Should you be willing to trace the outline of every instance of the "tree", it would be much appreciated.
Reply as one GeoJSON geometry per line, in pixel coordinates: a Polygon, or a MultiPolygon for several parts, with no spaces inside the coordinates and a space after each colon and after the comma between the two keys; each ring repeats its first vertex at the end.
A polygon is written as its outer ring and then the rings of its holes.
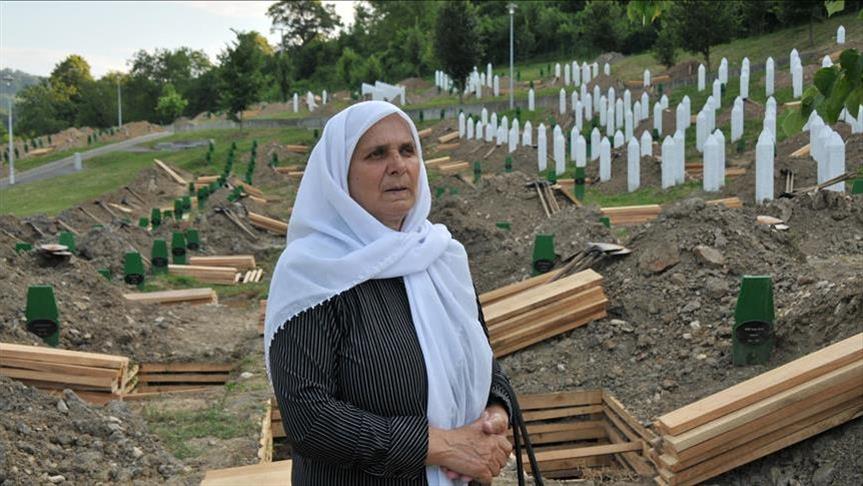
{"type": "Polygon", "coordinates": [[[803,21],[808,21],[809,46],[814,47],[813,25],[815,20],[823,20],[826,14],[824,0],[796,0],[792,1],[785,1],[775,2],[773,9],[779,21],[785,24],[792,24],[803,21]]]}
{"type": "Polygon", "coordinates": [[[55,94],[47,80],[38,84],[29,86],[17,94],[15,131],[20,134],[34,134],[55,133],[69,126],[67,122],[61,118],[57,110],[58,100],[55,99],[55,94]]]}
{"type": "Polygon", "coordinates": [[[221,79],[221,104],[226,110],[229,118],[242,124],[242,112],[254,103],[258,102],[265,84],[265,77],[263,72],[266,62],[266,56],[259,39],[261,35],[254,31],[247,32],[233,31],[238,38],[219,55],[221,79]]]}
{"type": "Polygon", "coordinates": [[[623,9],[618,3],[599,0],[593,0],[588,3],[583,11],[578,14],[578,19],[585,39],[596,48],[603,51],[618,51],[626,34],[627,21],[623,9]]]}
{"type": "Polygon", "coordinates": [[[81,95],[85,84],[93,82],[89,65],[83,57],[74,54],[67,57],[55,66],[49,78],[49,83],[54,96],[52,98],[58,117],[63,120],[69,125],[75,124],[76,118],[81,102],[81,95]]]}
{"type": "Polygon", "coordinates": [[[176,90],[173,85],[169,83],[163,87],[162,94],[157,101],[156,110],[165,125],[171,123],[181,115],[189,102],[181,96],[176,90]]]}
{"type": "Polygon", "coordinates": [[[347,46],[336,64],[336,68],[338,79],[352,90],[357,89],[357,85],[360,81],[357,75],[359,68],[363,61],[361,57],[351,48],[347,46]]]}
{"type": "Polygon", "coordinates": [[[459,92],[460,101],[464,90],[466,79],[480,59],[482,54],[477,27],[477,17],[474,6],[466,1],[458,0],[453,0],[444,2],[438,13],[435,31],[435,51],[445,71],[452,79],[459,92]]]}
{"type": "Polygon", "coordinates": [[[671,28],[666,28],[661,30],[653,46],[653,55],[661,64],[670,69],[676,62],[677,41],[671,28]]]}
{"type": "Polygon", "coordinates": [[[271,5],[267,11],[267,15],[272,21],[272,30],[283,30],[282,36],[283,40],[282,45],[298,48],[302,48],[318,36],[325,36],[342,25],[333,5],[325,5],[318,0],[280,0],[271,5]]]}
{"type": "Polygon", "coordinates": [[[683,48],[689,52],[702,54],[710,71],[710,51],[712,46],[730,41],[733,37],[737,29],[738,23],[734,13],[734,7],[732,3],[710,0],[677,0],[670,6],[668,11],[663,14],[663,18],[667,23],[666,27],[671,28],[683,48]]]}

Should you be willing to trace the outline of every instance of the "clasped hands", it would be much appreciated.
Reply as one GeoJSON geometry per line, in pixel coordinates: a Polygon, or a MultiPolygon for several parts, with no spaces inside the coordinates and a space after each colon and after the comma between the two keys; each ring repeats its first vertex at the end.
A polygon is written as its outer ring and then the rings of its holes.
{"type": "Polygon", "coordinates": [[[426,464],[440,466],[451,480],[460,479],[464,481],[476,480],[485,484],[490,483],[499,473],[508,460],[512,447],[506,436],[508,425],[508,417],[504,408],[499,405],[490,405],[477,420],[460,428],[448,430],[429,428],[429,450],[426,464]]]}

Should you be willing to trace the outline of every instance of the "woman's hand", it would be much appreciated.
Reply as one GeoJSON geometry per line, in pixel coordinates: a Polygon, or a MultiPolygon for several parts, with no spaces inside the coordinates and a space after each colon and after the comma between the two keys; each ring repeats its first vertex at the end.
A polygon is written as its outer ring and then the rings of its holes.
{"type": "Polygon", "coordinates": [[[503,436],[496,434],[488,434],[484,432],[484,416],[474,422],[453,430],[429,428],[429,450],[426,463],[432,465],[438,465],[451,471],[485,483],[491,482],[492,478],[498,475],[501,469],[506,463],[512,448],[511,444],[503,436]]]}
{"type": "Polygon", "coordinates": [[[466,482],[475,479],[483,483],[490,483],[493,477],[497,476],[509,457],[512,447],[505,435],[508,425],[508,416],[504,408],[498,405],[491,405],[478,420],[463,427],[453,430],[429,429],[429,451],[427,463],[441,466],[450,480],[460,479],[466,482]]]}

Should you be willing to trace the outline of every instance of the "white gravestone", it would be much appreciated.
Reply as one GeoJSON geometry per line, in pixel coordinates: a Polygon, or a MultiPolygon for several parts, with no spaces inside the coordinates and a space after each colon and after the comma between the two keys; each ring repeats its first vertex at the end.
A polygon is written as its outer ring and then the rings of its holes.
{"type": "Polygon", "coordinates": [[[813,159],[818,160],[820,153],[820,147],[818,138],[820,135],[821,128],[825,125],[823,121],[813,109],[814,118],[808,123],[810,146],[810,155],[813,159]]]}
{"type": "Polygon", "coordinates": [[[650,71],[646,69],[643,74],[643,86],[646,88],[651,86],[651,75],[650,71]]]}
{"type": "Polygon", "coordinates": [[[719,177],[720,187],[724,187],[725,183],[726,152],[725,137],[721,130],[718,129],[712,134],[719,147],[718,154],[719,155],[717,164],[719,177]]]}
{"type": "Polygon", "coordinates": [[[293,95],[292,101],[293,107],[293,113],[297,113],[299,109],[299,101],[298,94],[295,92],[293,95]]]}
{"type": "Polygon", "coordinates": [[[575,126],[573,126],[569,134],[570,160],[575,161],[576,159],[576,141],[579,135],[579,133],[575,126]]]}
{"type": "Polygon", "coordinates": [[[605,182],[609,181],[611,178],[611,147],[607,138],[603,138],[599,144],[599,163],[600,181],[605,182]]]}
{"type": "Polygon", "coordinates": [[[721,84],[727,84],[728,80],[728,63],[727,58],[723,57],[721,60],[718,70],[718,78],[721,84]]]}
{"type": "Polygon", "coordinates": [[[676,109],[675,124],[675,130],[686,130],[686,120],[689,115],[686,112],[685,108],[686,108],[685,104],[682,103],[678,104],[676,109]]]}
{"type": "Polygon", "coordinates": [[[582,84],[585,85],[589,83],[591,79],[591,73],[590,66],[585,62],[582,66],[581,70],[582,84]]]}
{"type": "Polygon", "coordinates": [[[598,114],[599,110],[599,101],[601,97],[601,91],[599,87],[599,85],[594,85],[593,93],[592,98],[595,104],[596,111],[598,114]]]}
{"type": "Polygon", "coordinates": [[[774,185],[774,146],[771,133],[762,130],[756,145],[756,178],[755,199],[757,204],[762,204],[773,199],[774,185]]]}
{"type": "Polygon", "coordinates": [[[660,101],[663,110],[667,110],[669,107],[669,98],[664,93],[660,99],[660,101]]]}
{"type": "Polygon", "coordinates": [[[700,152],[704,152],[704,145],[709,134],[708,127],[708,123],[707,116],[703,110],[698,113],[696,120],[696,149],[700,152]]]}
{"type": "Polygon", "coordinates": [[[593,97],[588,93],[582,97],[582,102],[584,109],[584,113],[586,121],[591,121],[593,117],[593,97]]]}
{"type": "Polygon", "coordinates": [[[591,160],[596,160],[599,156],[599,149],[600,143],[602,138],[598,128],[594,127],[594,128],[591,132],[591,160]]]}
{"type": "Polygon", "coordinates": [[[615,102],[615,124],[618,128],[623,125],[624,109],[624,103],[622,99],[618,98],[615,102]]]}
{"type": "Polygon", "coordinates": [[[496,132],[498,125],[498,117],[496,113],[497,112],[493,112],[490,117],[489,122],[490,126],[491,126],[493,131],[496,132]]]}
{"type": "Polygon", "coordinates": [[[818,137],[818,144],[819,148],[818,157],[816,157],[817,167],[817,182],[820,184],[829,179],[829,166],[830,160],[829,143],[831,142],[833,130],[827,125],[821,127],[818,137]]]}
{"type": "Polygon", "coordinates": [[[566,113],[566,92],[564,88],[561,88],[560,92],[559,93],[559,114],[563,115],[564,114],[566,113]]]}
{"type": "Polygon", "coordinates": [[[691,125],[691,99],[686,94],[680,102],[684,104],[686,116],[684,120],[684,128],[689,128],[691,125]]]}
{"type": "Polygon", "coordinates": [[[649,131],[645,130],[642,134],[640,138],[640,152],[641,156],[652,156],[653,144],[652,137],[649,131]]]}
{"type": "Polygon", "coordinates": [[[740,97],[744,99],[748,99],[749,95],[749,74],[745,72],[740,75],[740,97]]]}
{"type": "Polygon", "coordinates": [[[565,87],[570,85],[570,67],[569,63],[565,63],[563,66],[563,71],[564,83],[565,87]]]}
{"type": "Polygon", "coordinates": [[[528,110],[532,112],[535,111],[535,93],[533,88],[530,88],[528,92],[528,110]]]}
{"type": "Polygon", "coordinates": [[[520,128],[519,121],[516,117],[512,123],[511,133],[515,133],[515,138],[514,142],[516,146],[518,145],[520,138],[520,128]]]}
{"type": "MultiPolygon", "coordinates": [[[[609,64],[607,63],[605,63],[603,69],[603,71],[606,76],[610,76],[611,74],[611,68],[609,64]]],[[[843,34],[843,38],[844,40],[844,36],[843,34]]]]}
{"type": "Polygon", "coordinates": [[[712,132],[715,128],[715,122],[716,108],[712,96],[709,96],[704,106],[703,110],[707,118],[707,122],[708,132],[712,132]]]}
{"type": "Polygon", "coordinates": [[[583,126],[583,116],[584,110],[581,101],[576,101],[574,104],[574,116],[575,122],[574,124],[576,129],[580,132],[583,126]]]}
{"type": "Polygon", "coordinates": [[[328,98],[328,94],[326,90],[323,90],[322,93],[322,104],[327,104],[328,98]]]}
{"type": "Polygon", "coordinates": [[[632,110],[633,120],[633,124],[635,128],[639,123],[641,119],[641,105],[640,101],[636,101],[633,105],[632,110]]]}
{"type": "Polygon", "coordinates": [[[572,80],[573,84],[577,87],[582,84],[581,73],[580,69],[578,65],[577,61],[573,61],[571,67],[572,80]]]}
{"type": "Polygon", "coordinates": [[[719,143],[711,134],[704,143],[703,162],[703,190],[706,192],[715,192],[720,190],[719,173],[719,143]]]}
{"type": "Polygon", "coordinates": [[[699,92],[703,91],[706,87],[706,70],[703,64],[700,64],[698,68],[697,75],[697,89],[699,92]]]}
{"type": "MultiPolygon", "coordinates": [[[[486,69],[486,80],[487,84],[492,82],[493,72],[493,67],[491,63],[488,63],[486,69]]],[[[486,86],[491,87],[490,83],[486,86]]]]}
{"type": "Polygon", "coordinates": [[[473,121],[471,117],[466,118],[466,139],[470,140],[473,139],[474,131],[474,125],[473,121]]]}
{"type": "Polygon", "coordinates": [[[640,184],[640,148],[638,140],[633,137],[629,139],[627,147],[627,187],[629,192],[632,192],[638,189],[640,184]]]}
{"type": "Polygon", "coordinates": [[[459,114],[458,119],[458,128],[459,138],[463,138],[465,137],[466,127],[466,119],[464,114],[463,112],[459,114]]]}
{"type": "Polygon", "coordinates": [[[493,79],[493,95],[496,97],[500,96],[500,79],[498,75],[495,75],[493,79]]]}
{"type": "Polygon", "coordinates": [[[774,94],[775,74],[775,68],[774,61],[772,57],[768,57],[765,64],[765,96],[771,96],[774,94]]]}
{"type": "Polygon", "coordinates": [[[515,126],[509,129],[508,138],[508,153],[514,152],[517,148],[518,132],[515,126]]]}
{"type": "Polygon", "coordinates": [[[661,103],[655,103],[653,110],[653,129],[657,131],[658,136],[661,136],[663,132],[662,120],[663,116],[663,107],[661,103]]]}
{"type": "Polygon", "coordinates": [[[572,110],[573,109],[574,111],[579,100],[577,90],[573,90],[570,97],[572,110]]]}
{"type": "Polygon", "coordinates": [[[537,133],[537,159],[539,172],[542,173],[547,169],[547,138],[545,125],[541,123],[538,128],[537,133]]]}
{"type": "Polygon", "coordinates": [[[527,121],[524,126],[523,130],[522,143],[523,146],[532,147],[532,125],[530,121],[527,121]]]}
{"type": "Polygon", "coordinates": [[[597,109],[599,116],[599,126],[606,126],[607,122],[607,116],[608,112],[607,105],[607,100],[604,96],[600,96],[598,104],[597,109]]]}
{"type": "Polygon", "coordinates": [[[822,68],[827,68],[832,66],[833,64],[832,60],[829,55],[825,55],[822,59],[822,68]]]}
{"type": "Polygon", "coordinates": [[[624,113],[625,111],[626,110],[630,110],[632,106],[631,93],[628,89],[623,92],[623,97],[624,113]]]}
{"type": "Polygon", "coordinates": [[[498,146],[502,145],[505,141],[506,132],[503,126],[502,125],[497,128],[495,135],[495,145],[498,146]]]}
{"type": "Polygon", "coordinates": [[[712,85],[712,97],[716,103],[717,108],[721,107],[721,92],[722,84],[719,79],[715,79],[712,85]]]}
{"type": "Polygon", "coordinates": [[[675,161],[674,167],[675,181],[676,184],[680,184],[684,182],[685,178],[685,132],[682,130],[677,130],[674,135],[675,161]]]}
{"type": "Polygon", "coordinates": [[[650,111],[650,101],[648,93],[644,91],[641,97],[641,111],[640,109],[641,115],[640,120],[645,120],[649,117],[650,111]]]}
{"type": "Polygon", "coordinates": [[[676,157],[675,153],[674,141],[672,137],[666,136],[663,141],[661,147],[661,185],[663,189],[666,189],[673,186],[675,182],[673,167],[674,160],[676,157]]]}
{"type": "Polygon", "coordinates": [[[576,167],[585,167],[586,163],[586,140],[582,135],[578,135],[575,144],[575,157],[576,167]]]}
{"type": "Polygon", "coordinates": [[[624,135],[627,140],[633,137],[633,112],[628,109],[624,115],[624,135]]]}
{"type": "Polygon", "coordinates": [[[75,152],[74,155],[74,170],[77,172],[81,171],[83,167],[82,166],[82,157],[80,152],[75,152]]]}
{"type": "Polygon", "coordinates": [[[613,107],[609,106],[606,116],[607,123],[606,126],[606,136],[612,136],[616,130],[615,115],[613,107]]]}
{"type": "Polygon", "coordinates": [[[836,36],[836,40],[837,44],[841,45],[845,44],[845,30],[844,26],[840,25],[837,30],[836,36]]]}
{"type": "MultiPolygon", "coordinates": [[[[833,132],[827,146],[828,157],[829,159],[827,180],[840,176],[845,172],[845,144],[840,136],[837,132],[833,132]]],[[[844,192],[845,182],[840,182],[827,187],[827,190],[838,192],[844,192]]]]}
{"type": "Polygon", "coordinates": [[[803,67],[799,63],[794,65],[792,69],[792,78],[793,98],[801,98],[803,91],[803,67]]]}
{"type": "Polygon", "coordinates": [[[489,124],[485,125],[485,142],[489,143],[493,141],[495,136],[497,132],[496,124],[494,125],[493,126],[490,122],[489,124]]]}
{"type": "Polygon", "coordinates": [[[507,116],[503,116],[500,122],[500,127],[504,128],[503,129],[502,135],[503,139],[503,142],[506,143],[508,139],[509,127],[509,122],[507,116]]]}
{"type": "Polygon", "coordinates": [[[484,136],[484,126],[481,120],[477,120],[476,124],[475,125],[475,139],[478,140],[482,140],[484,136]]]}
{"type": "Polygon", "coordinates": [[[558,175],[562,174],[566,170],[565,163],[566,162],[565,155],[565,147],[566,143],[560,125],[556,125],[553,134],[553,150],[555,166],[555,173],[558,175]]]}
{"type": "Polygon", "coordinates": [[[742,137],[743,131],[743,106],[734,103],[731,113],[731,132],[730,141],[733,143],[738,141],[742,137]]]}
{"type": "Polygon", "coordinates": [[[620,148],[625,142],[625,138],[623,134],[620,130],[617,130],[614,135],[613,142],[613,146],[616,150],[616,148],[620,148]]]}
{"type": "Polygon", "coordinates": [[[616,100],[616,93],[615,88],[612,86],[608,88],[607,97],[610,103],[614,103],[616,100]]]}
{"type": "Polygon", "coordinates": [[[560,63],[556,63],[554,69],[555,73],[554,75],[555,79],[561,79],[561,67],[560,63]]]}
{"type": "Polygon", "coordinates": [[[483,108],[481,111],[480,119],[484,125],[488,123],[488,112],[486,108],[483,108]]]}
{"type": "Polygon", "coordinates": [[[589,67],[591,67],[592,77],[594,78],[598,77],[599,71],[599,66],[597,62],[595,62],[589,67]]]}

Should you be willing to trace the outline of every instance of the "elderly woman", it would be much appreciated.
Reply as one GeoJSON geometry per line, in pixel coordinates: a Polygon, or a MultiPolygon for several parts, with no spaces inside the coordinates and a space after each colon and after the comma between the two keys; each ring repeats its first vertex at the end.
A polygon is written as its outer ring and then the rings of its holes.
{"type": "Polygon", "coordinates": [[[468,266],[466,251],[443,226],[428,222],[431,199],[417,131],[407,115],[390,103],[372,101],[354,105],[330,119],[308,162],[289,223],[287,245],[275,269],[269,293],[265,337],[266,362],[293,455],[293,485],[447,485],[473,479],[487,483],[500,472],[512,450],[505,435],[515,401],[509,383],[493,358],[468,266]]]}

